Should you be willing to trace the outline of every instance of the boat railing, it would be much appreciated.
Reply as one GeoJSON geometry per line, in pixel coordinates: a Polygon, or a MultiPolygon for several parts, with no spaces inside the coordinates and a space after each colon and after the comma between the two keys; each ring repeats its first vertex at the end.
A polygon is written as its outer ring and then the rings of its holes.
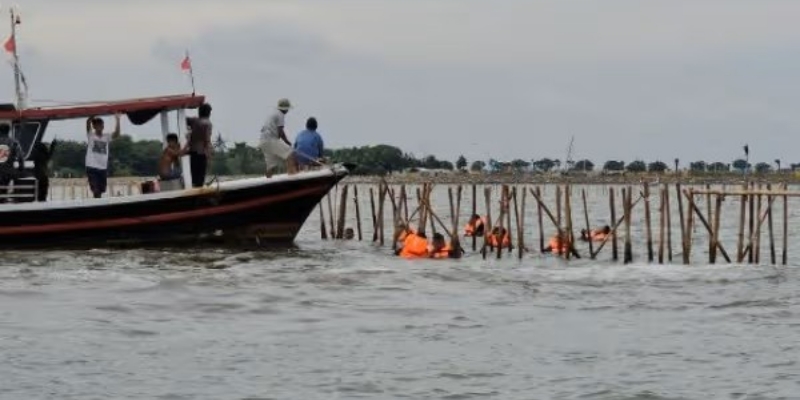
{"type": "Polygon", "coordinates": [[[38,181],[33,177],[11,179],[7,185],[0,185],[0,203],[11,203],[34,202],[38,197],[38,181]]]}

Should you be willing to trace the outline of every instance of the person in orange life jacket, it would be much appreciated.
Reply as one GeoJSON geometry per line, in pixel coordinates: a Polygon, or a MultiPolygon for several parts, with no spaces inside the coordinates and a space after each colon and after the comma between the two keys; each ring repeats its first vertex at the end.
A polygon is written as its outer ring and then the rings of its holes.
{"type": "Polygon", "coordinates": [[[511,245],[510,240],[509,233],[504,227],[493,227],[490,235],[488,239],[489,245],[496,248],[496,247],[509,248],[511,245]]]}
{"type": "Polygon", "coordinates": [[[470,219],[465,228],[465,236],[470,237],[474,236],[477,237],[481,237],[484,235],[485,225],[484,219],[479,216],[478,214],[474,214],[470,219]]]}
{"type": "Polygon", "coordinates": [[[430,258],[460,258],[461,254],[460,249],[456,249],[451,245],[446,243],[444,236],[440,233],[436,233],[433,235],[432,242],[430,248],[430,258]]]}
{"type": "Polygon", "coordinates": [[[569,253],[576,258],[580,258],[580,256],[571,244],[567,233],[563,233],[552,236],[549,241],[548,246],[541,250],[545,253],[549,252],[563,256],[569,253]]]}
{"type": "Polygon", "coordinates": [[[411,229],[406,224],[398,224],[395,230],[394,241],[402,244],[396,251],[394,255],[398,255],[404,258],[426,258],[430,256],[427,239],[423,233],[418,233],[411,229]]]}
{"type": "Polygon", "coordinates": [[[581,230],[581,239],[584,241],[590,241],[588,240],[597,241],[603,241],[607,236],[611,234],[611,227],[607,225],[600,229],[595,229],[590,232],[585,229],[581,230]]]}

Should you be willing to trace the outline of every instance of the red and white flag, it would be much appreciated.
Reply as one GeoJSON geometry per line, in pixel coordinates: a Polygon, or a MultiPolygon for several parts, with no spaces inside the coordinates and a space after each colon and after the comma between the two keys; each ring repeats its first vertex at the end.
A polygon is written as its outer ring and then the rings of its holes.
{"type": "Polygon", "coordinates": [[[16,50],[16,46],[15,37],[11,36],[5,41],[3,46],[5,51],[9,53],[14,54],[16,50]]]}
{"type": "Polygon", "coordinates": [[[184,71],[191,71],[192,69],[191,60],[188,54],[187,54],[182,61],[180,65],[181,69],[184,71]]]}

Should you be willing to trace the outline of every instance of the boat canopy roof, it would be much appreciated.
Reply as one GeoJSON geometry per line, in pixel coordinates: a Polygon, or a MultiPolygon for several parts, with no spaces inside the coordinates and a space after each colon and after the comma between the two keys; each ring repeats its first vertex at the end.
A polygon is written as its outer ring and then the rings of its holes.
{"type": "Polygon", "coordinates": [[[14,121],[29,120],[62,120],[87,118],[91,116],[100,116],[118,114],[126,114],[133,125],[143,125],[163,111],[198,108],[205,100],[205,96],[189,94],[165,96],[138,98],[115,101],[84,102],[53,106],[27,108],[19,110],[12,104],[0,104],[0,120],[10,120],[14,121]]]}

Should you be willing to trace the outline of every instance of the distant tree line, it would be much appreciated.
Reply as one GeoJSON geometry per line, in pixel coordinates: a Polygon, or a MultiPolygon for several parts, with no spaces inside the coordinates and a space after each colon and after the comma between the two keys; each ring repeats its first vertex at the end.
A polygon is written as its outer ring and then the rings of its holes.
{"type": "MultiPolygon", "coordinates": [[[[491,159],[486,162],[480,159],[470,162],[462,155],[454,162],[439,159],[432,155],[419,158],[394,146],[383,144],[379,145],[332,149],[326,149],[324,157],[333,162],[346,162],[358,165],[352,173],[363,175],[378,175],[423,169],[434,170],[450,170],[497,173],[510,172],[599,171],[611,173],[632,172],[649,172],[660,173],[670,170],[679,170],[680,162],[676,158],[671,165],[661,161],[646,162],[641,160],[628,162],[613,160],[606,161],[600,168],[593,162],[587,159],[563,162],[557,159],[546,158],[535,160],[515,159],[507,162],[491,159]]],[[[160,140],[133,140],[130,136],[124,135],[112,143],[109,170],[111,176],[157,176],[158,161],[163,147],[160,140]]],[[[237,142],[228,147],[219,136],[215,141],[215,152],[211,160],[211,173],[218,175],[253,175],[263,173],[265,167],[263,157],[259,149],[244,142],[237,142]]],[[[53,171],[59,176],[84,176],[85,167],[86,143],[77,141],[59,141],[52,162],[53,171]]],[[[772,163],[759,162],[753,166],[743,159],[737,159],[730,163],[697,161],[689,163],[687,170],[693,174],[736,172],[765,173],[781,169],[781,160],[776,160],[772,163]]],[[[790,165],[791,170],[800,169],[800,163],[790,165]]]]}

